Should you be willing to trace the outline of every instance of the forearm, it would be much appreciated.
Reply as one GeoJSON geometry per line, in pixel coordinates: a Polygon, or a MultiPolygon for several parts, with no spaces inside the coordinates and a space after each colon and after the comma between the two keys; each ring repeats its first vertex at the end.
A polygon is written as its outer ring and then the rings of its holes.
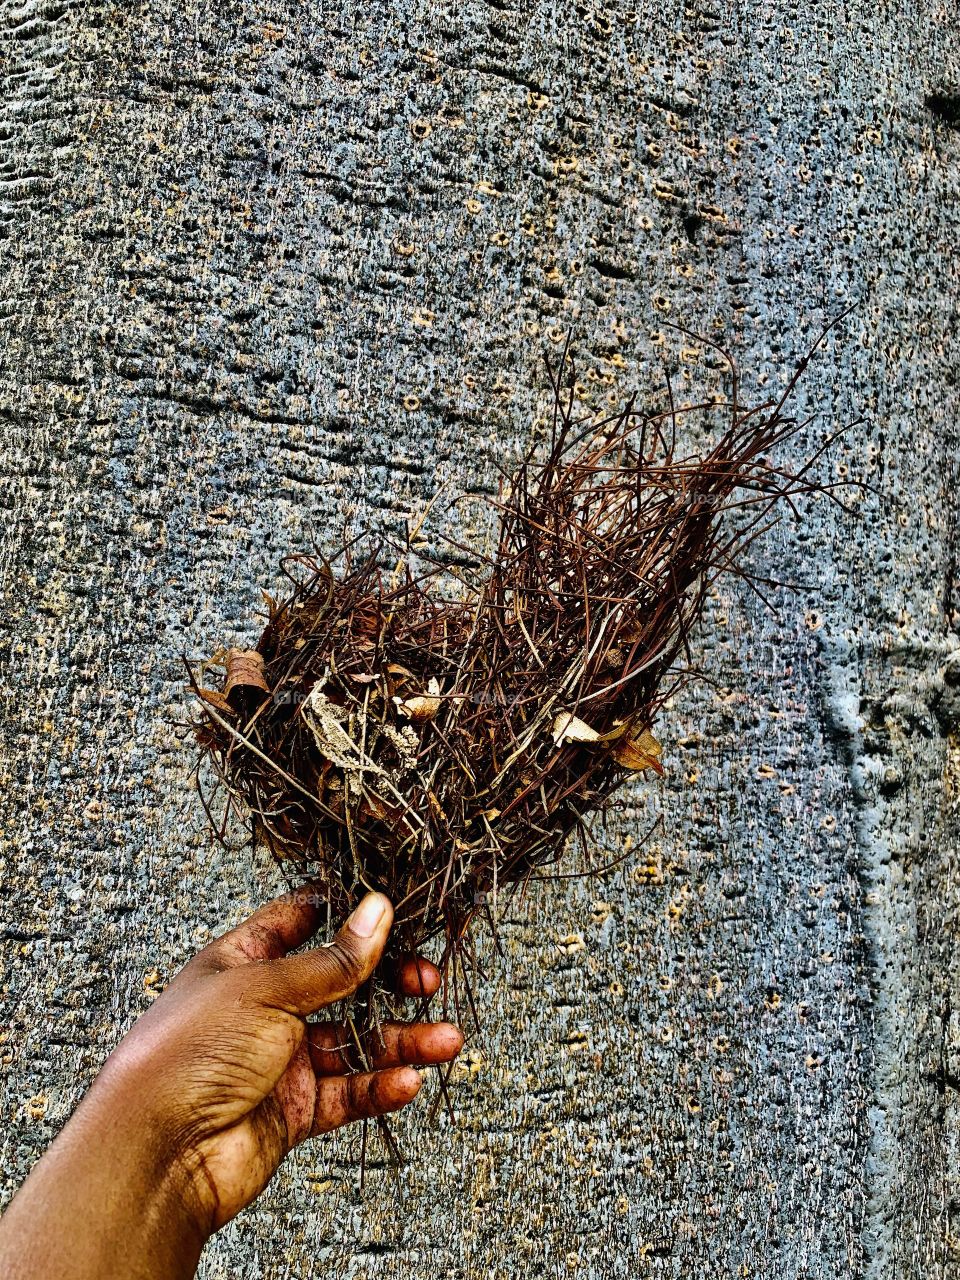
{"type": "Polygon", "coordinates": [[[174,1161],[164,1155],[163,1144],[137,1117],[133,1107],[95,1087],[51,1147],[39,1161],[0,1219],[0,1274],[8,1280],[102,1280],[106,1276],[145,1280],[184,1280],[194,1275],[207,1234],[201,1225],[189,1185],[174,1161]]]}

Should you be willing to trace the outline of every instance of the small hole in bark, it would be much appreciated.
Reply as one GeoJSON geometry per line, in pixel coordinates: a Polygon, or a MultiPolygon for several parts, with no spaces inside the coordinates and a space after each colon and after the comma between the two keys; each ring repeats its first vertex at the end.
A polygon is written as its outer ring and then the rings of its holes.
{"type": "Polygon", "coordinates": [[[696,243],[704,220],[699,214],[691,212],[683,216],[682,223],[685,232],[688,238],[691,243],[696,243]]]}

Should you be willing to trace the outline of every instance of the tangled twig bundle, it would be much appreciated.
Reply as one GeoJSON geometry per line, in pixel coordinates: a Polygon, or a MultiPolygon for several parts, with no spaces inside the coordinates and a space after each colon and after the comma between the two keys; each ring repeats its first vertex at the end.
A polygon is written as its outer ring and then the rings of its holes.
{"type": "Polygon", "coordinates": [[[801,425],[784,416],[785,402],[810,357],[806,356],[781,399],[749,410],[738,403],[735,369],[724,431],[714,445],[697,457],[677,454],[675,407],[649,416],[628,407],[602,422],[579,422],[559,376],[553,376],[555,414],[544,458],[531,453],[499,490],[499,537],[478,584],[459,599],[449,599],[442,565],[416,576],[406,556],[392,575],[376,551],[359,560],[347,549],[337,573],[322,558],[294,557],[287,598],[269,601],[269,620],[255,649],[219,655],[226,676],[215,690],[194,679],[200,712],[195,730],[233,804],[252,816],[254,831],[279,857],[311,869],[339,917],[367,887],[384,891],[396,905],[395,945],[409,952],[441,934],[443,968],[469,951],[469,927],[479,912],[495,917],[497,897],[556,862],[569,835],[635,771],[662,771],[653,718],[690,669],[689,636],[716,576],[742,570],[740,554],[779,501],[826,487],[775,466],[769,452],[801,425]]]}

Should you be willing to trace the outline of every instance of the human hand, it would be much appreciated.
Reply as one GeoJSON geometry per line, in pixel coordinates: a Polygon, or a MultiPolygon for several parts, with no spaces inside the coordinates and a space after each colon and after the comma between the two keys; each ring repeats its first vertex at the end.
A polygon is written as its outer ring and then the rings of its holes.
{"type": "MultiPolygon", "coordinates": [[[[302,890],[274,901],[196,954],[118,1046],[97,1086],[142,1089],[145,1078],[151,1080],[151,1108],[162,1121],[214,1232],[261,1193],[284,1156],[300,1142],[353,1121],[395,1111],[415,1098],[422,1081],[414,1067],[447,1062],[458,1053],[464,1041],[459,1029],[448,1023],[386,1024],[382,1044],[371,1049],[370,1071],[349,1071],[358,1062],[349,1027],[331,1022],[307,1023],[308,1015],[351,994],[371,975],[382,954],[394,913],[385,896],[369,893],[330,944],[296,955],[287,955],[313,935],[321,914],[315,896],[302,890]]],[[[400,994],[415,996],[436,992],[440,978],[432,963],[410,960],[396,975],[400,994]]]]}
{"type": "MultiPolygon", "coordinates": [[[[8,1208],[0,1235],[0,1264],[18,1259],[17,1276],[47,1275],[33,1238],[18,1252],[14,1236],[31,1234],[30,1220],[55,1211],[62,1226],[66,1200],[78,1218],[69,1224],[73,1248],[68,1272],[58,1252],[58,1274],[81,1277],[106,1275],[191,1275],[204,1240],[259,1195],[286,1154],[298,1143],[357,1119],[379,1116],[408,1104],[418,1092],[422,1079],[414,1067],[450,1061],[464,1044],[461,1032],[449,1023],[385,1024],[382,1044],[369,1048],[369,1070],[354,1070],[350,1030],[331,1021],[308,1022],[310,1014],[351,994],[370,976],[381,958],[394,913],[384,895],[368,893],[330,944],[288,955],[312,936],[321,918],[317,897],[302,890],[273,901],[198,953],[119,1043],[76,1113],[8,1208]],[[84,1187],[107,1222],[92,1220],[76,1187],[84,1187]],[[129,1258],[138,1231],[146,1241],[135,1270],[129,1258]]],[[[412,957],[396,970],[393,983],[402,996],[431,995],[439,988],[440,974],[427,960],[412,957]]]]}

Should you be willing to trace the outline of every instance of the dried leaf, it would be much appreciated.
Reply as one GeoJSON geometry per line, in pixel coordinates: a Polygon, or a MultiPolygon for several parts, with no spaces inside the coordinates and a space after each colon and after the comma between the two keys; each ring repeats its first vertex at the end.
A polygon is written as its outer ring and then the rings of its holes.
{"type": "Polygon", "coordinates": [[[397,806],[388,806],[381,797],[369,791],[365,791],[359,805],[358,815],[361,820],[370,817],[380,821],[395,819],[397,812],[397,806]]]}
{"type": "Polygon", "coordinates": [[[227,698],[235,688],[255,688],[269,695],[270,689],[265,678],[263,656],[256,650],[242,650],[233,648],[228,651],[226,659],[226,677],[223,693],[227,698]]]}
{"type": "Polygon", "coordinates": [[[195,691],[198,697],[220,711],[234,715],[234,709],[229,702],[224,694],[214,690],[209,690],[198,687],[195,691]]]}
{"type": "MultiPolygon", "coordinates": [[[[439,800],[432,790],[428,788],[426,793],[429,804],[432,811],[439,820],[445,824],[449,821],[439,800]]],[[[455,841],[455,845],[460,842],[455,841]]]]}
{"type": "Polygon", "coordinates": [[[660,760],[663,749],[660,743],[647,728],[638,733],[616,744],[612,752],[613,759],[619,764],[628,769],[638,771],[648,768],[654,769],[657,773],[662,774],[663,770],[660,760]]]}
{"type": "Polygon", "coordinates": [[[595,742],[599,740],[601,735],[581,719],[575,716],[570,712],[562,712],[554,719],[551,732],[555,743],[560,746],[565,742],[595,742]]]}
{"type": "Polygon", "coordinates": [[[332,703],[317,684],[301,707],[301,712],[313,735],[318,749],[324,758],[348,774],[363,772],[382,774],[383,770],[363,752],[359,744],[354,741],[341,721],[345,710],[332,703]]]}
{"type": "Polygon", "coordinates": [[[438,712],[441,706],[440,687],[436,678],[430,678],[426,694],[416,694],[404,699],[398,697],[394,698],[398,713],[410,719],[416,723],[420,723],[432,719],[438,712]]]}

